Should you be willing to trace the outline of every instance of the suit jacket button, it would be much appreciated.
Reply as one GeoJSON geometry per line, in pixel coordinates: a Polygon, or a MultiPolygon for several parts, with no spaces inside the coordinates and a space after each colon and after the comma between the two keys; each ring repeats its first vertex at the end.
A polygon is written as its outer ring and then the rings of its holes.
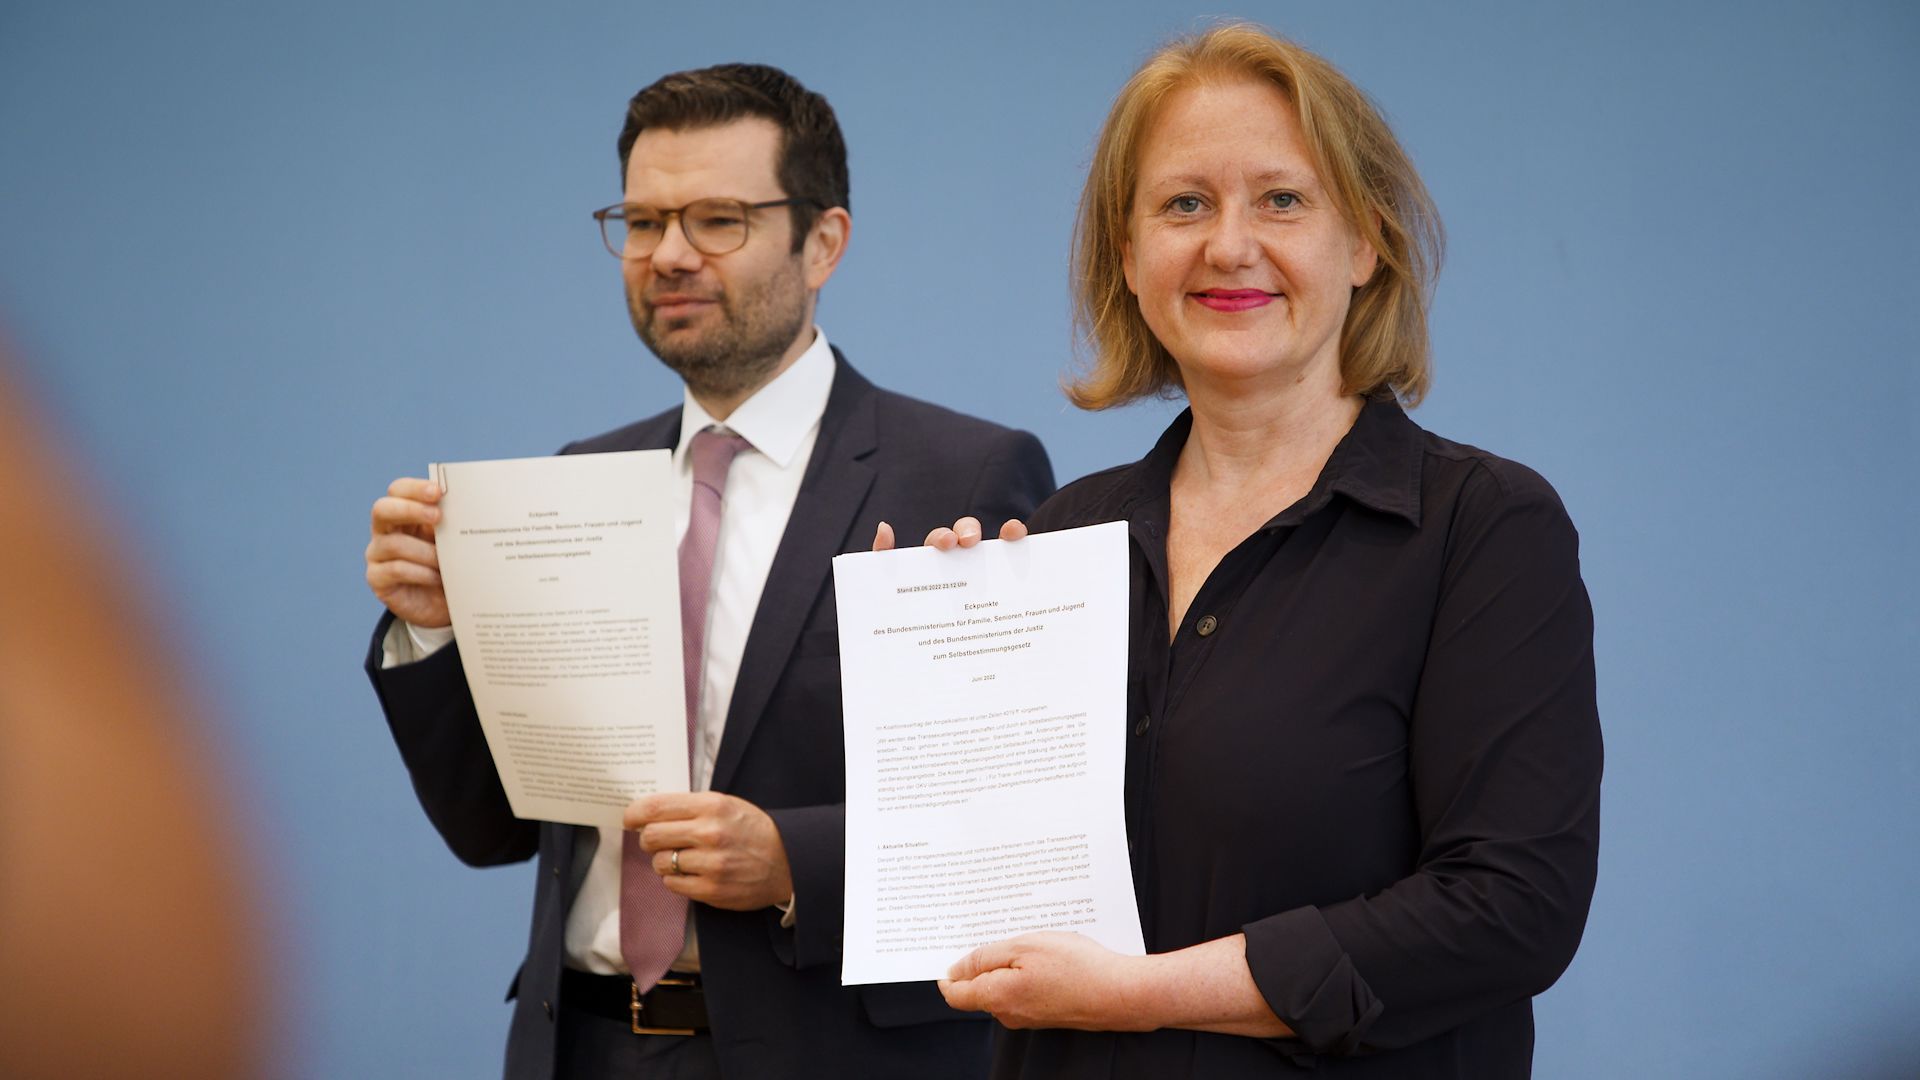
{"type": "Polygon", "coordinates": [[[1142,714],[1138,720],[1134,728],[1134,734],[1137,736],[1143,735],[1150,729],[1150,716],[1146,714],[1142,714]]]}
{"type": "Polygon", "coordinates": [[[1204,637],[1210,635],[1217,629],[1218,621],[1213,615],[1206,615],[1199,620],[1196,626],[1197,635],[1204,637]]]}
{"type": "Polygon", "coordinates": [[[552,1006],[550,1000],[543,1000],[541,1004],[547,1018],[551,1021],[554,1015],[552,1006]]]}

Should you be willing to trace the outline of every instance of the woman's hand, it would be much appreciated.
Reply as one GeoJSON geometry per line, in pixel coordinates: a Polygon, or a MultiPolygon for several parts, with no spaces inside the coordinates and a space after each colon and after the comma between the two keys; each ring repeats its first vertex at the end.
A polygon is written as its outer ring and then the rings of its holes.
{"type": "MultiPolygon", "coordinates": [[[[932,530],[925,539],[925,545],[941,550],[972,547],[982,539],[982,526],[977,518],[967,516],[957,520],[951,528],[943,527],[932,530]]],[[[891,525],[884,521],[878,524],[871,551],[892,550],[895,546],[895,535],[891,525]]],[[[1016,519],[1008,519],[999,529],[999,540],[1017,540],[1029,535],[1024,523],[1016,519]]]]}
{"type": "Polygon", "coordinates": [[[1032,933],[981,947],[957,963],[937,986],[955,1009],[987,1011],[1008,1028],[1051,1027],[1114,1031],[1148,1031],[1164,1028],[1185,1028],[1252,1037],[1274,1038],[1294,1036],[1292,1028],[1272,1012],[1254,982],[1246,963],[1244,935],[1234,934],[1169,953],[1135,956],[1120,955],[1075,932],[1032,933]]]}
{"type": "Polygon", "coordinates": [[[1154,958],[1121,956],[1081,934],[1066,932],[1037,932],[980,947],[958,962],[938,985],[948,1004],[957,1009],[987,1011],[1009,1029],[1047,1027],[1115,1031],[1146,1031],[1161,1026],[1150,1017],[1153,1010],[1141,1008],[1146,969],[1154,958]]]}

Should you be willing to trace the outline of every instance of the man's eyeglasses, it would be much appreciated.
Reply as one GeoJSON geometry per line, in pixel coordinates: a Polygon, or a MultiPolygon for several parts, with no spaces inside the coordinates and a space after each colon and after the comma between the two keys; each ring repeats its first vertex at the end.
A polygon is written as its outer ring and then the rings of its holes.
{"type": "Polygon", "coordinates": [[[650,257],[661,241],[671,218],[679,217],[683,234],[691,247],[704,254],[717,257],[739,249],[747,243],[750,219],[754,211],[799,204],[817,205],[814,199],[790,198],[751,203],[729,198],[706,198],[675,209],[657,209],[629,204],[617,204],[592,212],[599,224],[606,249],[615,256],[626,260],[650,257]]]}

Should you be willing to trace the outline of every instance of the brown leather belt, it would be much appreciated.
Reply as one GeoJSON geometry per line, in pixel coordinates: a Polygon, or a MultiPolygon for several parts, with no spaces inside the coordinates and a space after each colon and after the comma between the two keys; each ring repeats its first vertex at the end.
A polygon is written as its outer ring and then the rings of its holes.
{"type": "Polygon", "coordinates": [[[562,970],[560,1006],[629,1024],[634,1034],[693,1035],[709,1030],[704,995],[698,973],[669,972],[653,989],[641,995],[634,980],[625,976],[598,975],[567,968],[562,970]]]}

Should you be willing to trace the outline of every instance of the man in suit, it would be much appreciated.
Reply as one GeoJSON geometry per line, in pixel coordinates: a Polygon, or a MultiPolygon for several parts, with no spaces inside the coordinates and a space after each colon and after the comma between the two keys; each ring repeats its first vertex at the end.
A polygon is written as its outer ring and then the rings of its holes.
{"type": "Polygon", "coordinates": [[[514,987],[506,1076],[958,1077],[984,1074],[987,1025],[946,1007],[930,982],[844,988],[839,984],[844,852],[844,767],[831,556],[870,546],[883,517],[913,537],[970,512],[988,529],[1029,512],[1054,486],[1045,453],[1033,437],[881,390],[856,373],[813,323],[816,298],[846,250],[850,228],[844,143],[829,105],[781,71],[760,65],[727,65],[667,76],[633,97],[620,141],[625,200],[596,214],[623,271],[630,313],[641,340],[684,381],[683,406],[619,430],[568,445],[562,453],[671,448],[678,479],[693,792],[644,797],[628,807],[625,833],[513,818],[479,726],[452,634],[432,543],[439,490],[424,479],[397,479],[373,509],[366,579],[386,608],[366,664],[421,803],[454,853],[473,866],[539,859],[530,946],[514,987]]]}

